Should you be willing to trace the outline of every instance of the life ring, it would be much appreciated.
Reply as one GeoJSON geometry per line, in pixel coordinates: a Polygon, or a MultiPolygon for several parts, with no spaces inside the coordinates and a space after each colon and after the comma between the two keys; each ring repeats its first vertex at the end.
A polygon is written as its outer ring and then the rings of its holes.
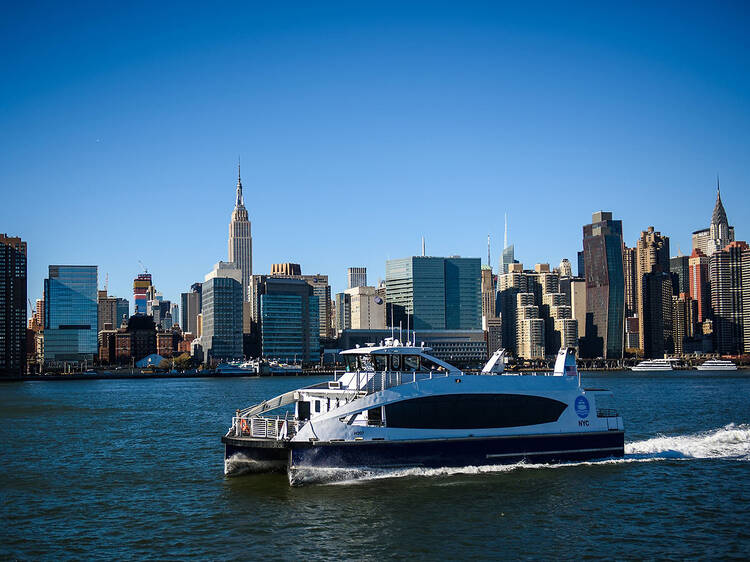
{"type": "Polygon", "coordinates": [[[248,432],[249,432],[249,424],[248,424],[246,419],[243,418],[241,421],[241,430],[243,433],[248,432]]]}

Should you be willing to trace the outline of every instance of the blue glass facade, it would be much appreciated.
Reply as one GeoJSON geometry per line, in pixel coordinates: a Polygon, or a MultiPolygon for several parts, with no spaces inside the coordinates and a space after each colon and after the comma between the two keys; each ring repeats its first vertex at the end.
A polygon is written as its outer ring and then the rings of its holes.
{"type": "Polygon", "coordinates": [[[84,361],[92,361],[97,352],[98,305],[97,300],[97,266],[88,266],[50,265],[49,276],[44,283],[45,310],[44,349],[45,362],[84,361]]]}
{"type": "Polygon", "coordinates": [[[314,295],[286,294],[264,294],[260,297],[262,328],[262,353],[264,357],[283,361],[316,362],[320,360],[319,323],[319,298],[314,295]]]}
{"type": "Polygon", "coordinates": [[[621,358],[623,354],[624,338],[624,306],[625,284],[623,264],[623,256],[622,225],[621,221],[612,219],[612,214],[608,212],[597,212],[592,218],[592,223],[583,227],[583,240],[586,287],[587,310],[586,315],[586,335],[581,342],[581,355],[587,357],[621,358]]]}
{"type": "Polygon", "coordinates": [[[388,260],[386,266],[387,302],[404,307],[406,313],[410,315],[410,328],[421,330],[442,330],[446,329],[461,330],[481,329],[481,260],[477,258],[451,258],[414,256],[410,258],[388,260]]]}
{"type": "Polygon", "coordinates": [[[230,277],[214,277],[203,283],[202,287],[203,319],[203,330],[201,338],[204,350],[208,356],[217,360],[230,360],[243,358],[243,313],[242,284],[237,280],[230,277]]]}

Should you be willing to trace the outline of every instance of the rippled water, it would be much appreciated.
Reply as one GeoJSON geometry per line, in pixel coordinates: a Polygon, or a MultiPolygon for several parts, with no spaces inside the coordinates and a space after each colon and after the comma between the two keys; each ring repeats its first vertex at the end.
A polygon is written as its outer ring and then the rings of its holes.
{"type": "Polygon", "coordinates": [[[623,460],[550,466],[470,467],[459,469],[336,472],[322,476],[326,484],[291,488],[283,474],[224,477],[223,447],[218,438],[225,432],[234,409],[320,379],[312,378],[84,381],[8,383],[0,385],[0,465],[1,499],[0,558],[170,558],[201,557],[214,559],[301,558],[568,558],[593,556],[619,558],[750,557],[750,375],[684,373],[587,375],[584,382],[613,389],[626,425],[626,456],[623,460]]]}

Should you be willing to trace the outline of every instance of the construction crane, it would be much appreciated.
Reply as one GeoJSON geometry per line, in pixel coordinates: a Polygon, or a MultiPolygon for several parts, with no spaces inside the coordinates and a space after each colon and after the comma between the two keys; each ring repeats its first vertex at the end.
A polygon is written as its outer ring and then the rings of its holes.
{"type": "Polygon", "coordinates": [[[138,260],[138,262],[146,274],[148,273],[148,270],[141,260],[138,260]]]}

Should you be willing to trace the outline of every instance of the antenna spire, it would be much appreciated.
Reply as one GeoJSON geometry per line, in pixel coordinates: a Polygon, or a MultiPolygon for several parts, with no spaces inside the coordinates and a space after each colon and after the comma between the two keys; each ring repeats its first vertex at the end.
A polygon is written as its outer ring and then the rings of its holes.
{"type": "Polygon", "coordinates": [[[487,263],[491,268],[491,263],[490,250],[491,246],[490,245],[490,234],[488,234],[487,237],[487,253],[488,259],[487,263]]]}
{"type": "Polygon", "coordinates": [[[425,257],[425,239],[423,235],[421,240],[422,242],[422,257],[425,257]]]}
{"type": "Polygon", "coordinates": [[[237,191],[237,195],[236,206],[243,206],[243,196],[242,191],[241,176],[240,157],[238,154],[238,174],[237,191]]]}
{"type": "Polygon", "coordinates": [[[504,240],[504,249],[508,247],[508,220],[507,213],[505,213],[505,219],[504,240]]]}

